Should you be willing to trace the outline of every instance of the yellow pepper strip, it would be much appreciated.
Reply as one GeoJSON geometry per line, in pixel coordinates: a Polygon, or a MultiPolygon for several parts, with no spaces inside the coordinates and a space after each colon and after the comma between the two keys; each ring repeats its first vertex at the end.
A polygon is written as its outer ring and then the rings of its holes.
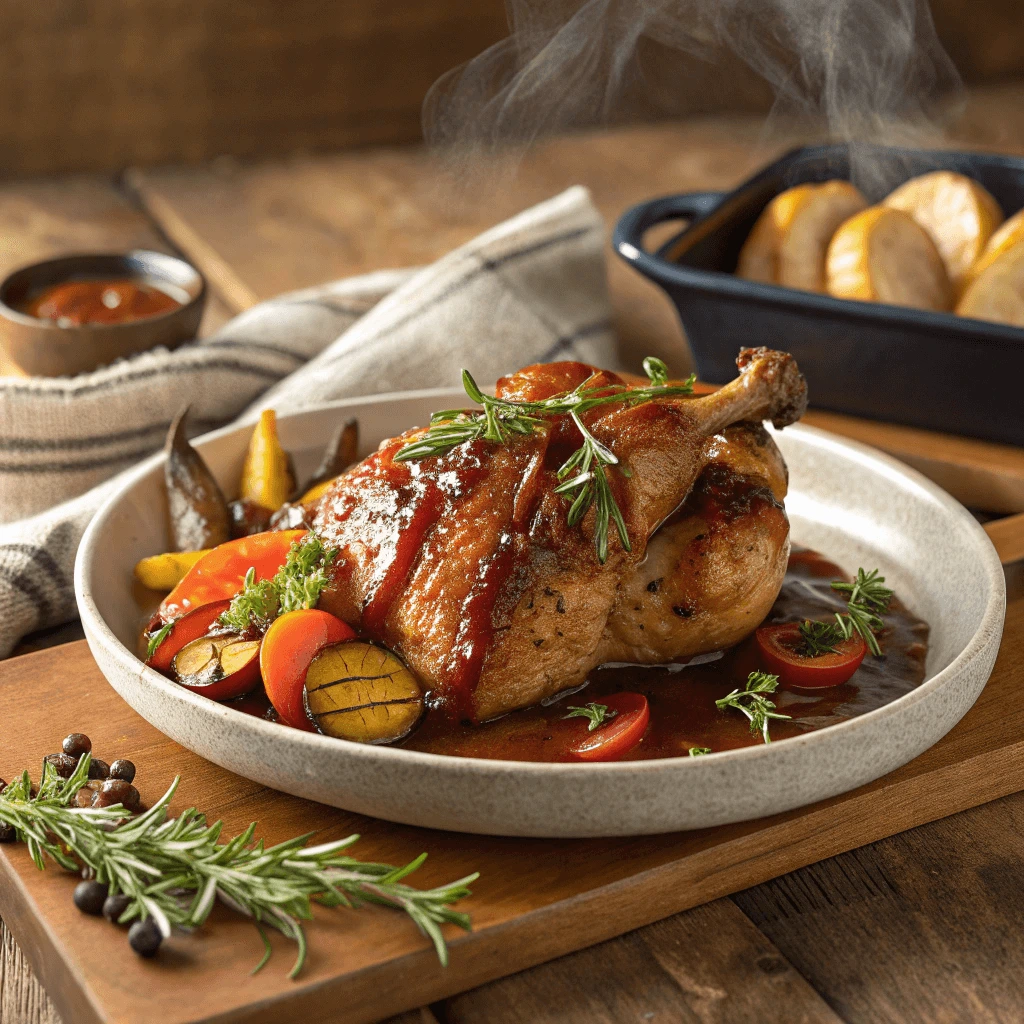
{"type": "Polygon", "coordinates": [[[202,556],[206,554],[206,550],[166,553],[141,559],[134,568],[134,575],[141,584],[150,589],[161,591],[169,591],[175,587],[202,556]]]}
{"type": "Polygon", "coordinates": [[[319,500],[333,485],[338,478],[333,478],[315,485],[308,490],[299,500],[298,504],[307,504],[319,500]]]}
{"type": "Polygon", "coordinates": [[[264,410],[254,430],[243,467],[240,486],[240,498],[250,501],[272,511],[279,509],[287,500],[294,485],[287,454],[280,445],[276,425],[276,416],[274,410],[264,410]]]}

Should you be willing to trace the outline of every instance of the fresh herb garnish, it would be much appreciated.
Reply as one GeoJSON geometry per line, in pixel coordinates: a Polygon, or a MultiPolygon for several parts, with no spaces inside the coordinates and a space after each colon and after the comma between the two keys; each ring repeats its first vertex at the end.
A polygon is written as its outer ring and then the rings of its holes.
{"type": "Polygon", "coordinates": [[[835,645],[839,643],[845,638],[841,629],[834,623],[808,620],[804,620],[799,627],[799,631],[802,641],[796,652],[802,656],[814,658],[830,653],[838,653],[835,645]]]}
{"type": "Polygon", "coordinates": [[[592,702],[584,706],[568,706],[569,713],[562,718],[567,719],[574,717],[584,717],[589,719],[588,731],[592,732],[618,715],[616,710],[611,709],[606,705],[592,702]]]}
{"type": "Polygon", "coordinates": [[[254,628],[264,633],[274,619],[286,612],[314,607],[327,583],[327,570],[336,555],[335,551],[326,549],[316,535],[311,530],[303,539],[293,543],[285,562],[272,579],[256,581],[254,568],[250,568],[246,574],[242,591],[233,599],[229,607],[217,620],[220,624],[242,634],[254,628]]]}
{"type": "Polygon", "coordinates": [[[690,747],[688,750],[688,755],[692,757],[703,756],[711,753],[712,752],[711,748],[705,747],[690,747]]]}
{"type": "Polygon", "coordinates": [[[886,611],[893,596],[893,591],[883,585],[885,581],[877,568],[868,573],[859,567],[856,579],[851,583],[836,581],[831,584],[833,589],[849,595],[846,614],[836,613],[837,626],[848,640],[855,631],[862,637],[873,655],[880,656],[881,650],[874,632],[885,627],[880,615],[886,611]]]}
{"type": "Polygon", "coordinates": [[[875,633],[885,627],[880,614],[886,611],[894,592],[883,585],[885,581],[877,568],[868,573],[859,567],[856,579],[851,583],[840,581],[831,582],[831,587],[836,591],[849,594],[846,613],[835,613],[835,623],[806,620],[798,627],[802,642],[797,649],[797,654],[813,658],[829,653],[837,653],[836,645],[851,638],[855,633],[862,637],[872,654],[880,657],[881,651],[875,633]]]}
{"type": "Polygon", "coordinates": [[[467,395],[483,408],[480,412],[454,409],[433,413],[427,433],[405,445],[395,456],[396,461],[416,460],[442,455],[461,444],[480,439],[505,445],[514,434],[529,435],[541,429],[549,418],[570,415],[583,438],[583,443],[558,470],[559,483],[554,491],[572,500],[567,517],[570,527],[578,524],[591,506],[595,506],[595,544],[600,562],[607,560],[609,524],[613,522],[625,551],[631,549],[627,530],[607,475],[608,467],[619,466],[619,460],[609,448],[595,438],[583,424],[581,416],[591,409],[609,403],[633,405],[668,397],[692,394],[695,374],[679,385],[668,385],[668,367],[659,359],[647,356],[643,365],[650,381],[648,387],[632,387],[622,384],[594,384],[596,373],[574,389],[540,401],[513,401],[485,395],[467,370],[462,370],[462,382],[467,395]]]}
{"type": "Polygon", "coordinates": [[[761,733],[766,744],[771,742],[768,731],[770,719],[788,719],[792,717],[774,711],[776,704],[762,695],[766,693],[774,693],[778,685],[779,677],[760,671],[750,672],[743,690],[735,689],[725,697],[715,701],[717,709],[733,708],[744,714],[749,720],[751,733],[761,733]]]}
{"type": "Polygon", "coordinates": [[[152,659],[156,651],[173,629],[174,623],[174,619],[163,624],[160,629],[153,633],[147,634],[147,660],[152,659]]]}
{"type": "Polygon", "coordinates": [[[296,977],[306,957],[306,939],[302,922],[312,919],[312,904],[351,907],[374,903],[403,910],[433,943],[442,964],[447,965],[447,949],[440,926],[448,922],[469,930],[469,916],[451,909],[453,904],[467,895],[477,874],[425,891],[404,884],[402,880],[424,863],[425,853],[404,867],[362,862],[344,854],[359,835],[307,848],[309,833],[268,848],[254,839],[255,823],[228,843],[220,843],[221,822],[211,825],[192,807],[173,819],[167,812],[179,780],[146,812],[133,820],[123,806],[73,808],[69,806],[87,781],[91,757],[86,754],[68,780],[61,779],[51,764],[45,764],[38,794],[33,798],[27,770],[0,794],[0,822],[14,828],[38,868],[44,869],[47,857],[71,872],[90,867],[97,881],[108,885],[111,896],[122,892],[132,900],[120,917],[121,924],[151,916],[165,938],[174,926],[189,929],[203,925],[217,900],[254,920],[268,951],[255,970],[268,961],[270,948],[261,927],[269,925],[298,943],[298,957],[290,976],[296,977]]]}

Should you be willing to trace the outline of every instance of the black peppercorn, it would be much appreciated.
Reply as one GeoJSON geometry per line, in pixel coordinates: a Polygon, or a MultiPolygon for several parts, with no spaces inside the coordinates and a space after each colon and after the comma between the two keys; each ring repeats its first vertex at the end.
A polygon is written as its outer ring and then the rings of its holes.
{"type": "Polygon", "coordinates": [[[110,765],[101,759],[95,758],[90,763],[88,775],[89,779],[100,779],[104,780],[108,778],[110,773],[110,765]]]}
{"type": "Polygon", "coordinates": [[[119,924],[119,919],[132,902],[131,898],[122,892],[117,894],[108,896],[103,905],[102,910],[103,916],[112,923],[119,924]]]}
{"type": "Polygon", "coordinates": [[[72,733],[63,740],[62,747],[64,753],[78,760],[82,755],[91,753],[92,745],[90,738],[84,734],[78,733],[72,733]]]}
{"type": "Polygon", "coordinates": [[[130,811],[137,814],[141,807],[141,797],[139,792],[134,786],[129,785],[128,791],[123,799],[124,806],[130,811]]]}
{"type": "Polygon", "coordinates": [[[156,955],[162,942],[163,936],[157,924],[153,918],[149,917],[143,920],[133,923],[128,934],[129,945],[139,956],[150,958],[156,955]]]}
{"type": "Polygon", "coordinates": [[[56,753],[45,756],[44,761],[52,766],[60,777],[65,779],[69,778],[74,772],[77,766],[78,762],[77,758],[72,757],[64,753],[56,753]]]}
{"type": "Polygon", "coordinates": [[[129,783],[133,782],[136,775],[136,767],[132,761],[125,759],[117,759],[110,766],[109,774],[110,778],[123,780],[129,783]]]}
{"type": "Polygon", "coordinates": [[[93,803],[93,799],[95,795],[93,791],[83,787],[76,795],[75,800],[75,805],[80,808],[86,808],[91,807],[93,803]]]}
{"type": "Polygon", "coordinates": [[[10,843],[16,841],[16,831],[13,826],[6,823],[0,823],[0,843],[10,843]]]}
{"type": "Polygon", "coordinates": [[[108,895],[108,886],[95,880],[79,882],[74,891],[74,901],[79,910],[87,914],[98,915],[102,912],[103,907],[108,895]]]}

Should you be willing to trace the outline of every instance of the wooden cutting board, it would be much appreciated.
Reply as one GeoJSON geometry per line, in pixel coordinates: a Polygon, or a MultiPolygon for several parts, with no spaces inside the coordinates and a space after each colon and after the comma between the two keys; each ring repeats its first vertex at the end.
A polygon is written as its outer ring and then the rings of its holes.
{"type": "Polygon", "coordinates": [[[177,773],[183,777],[174,808],[197,805],[233,834],[258,819],[259,833],[271,843],[311,830],[319,842],[360,832],[356,856],[397,863],[429,851],[418,884],[435,885],[477,870],[482,874],[465,906],[475,922],[472,935],[451,930],[451,965],[441,969],[429,945],[401,914],[380,908],[321,911],[309,929],[311,955],[298,981],[287,980],[295,948],[274,934],[275,957],[259,976],[248,976],[263,950],[253,926],[221,910],[199,934],[174,938],[155,961],[140,961],[128,949],[124,934],[103,920],[81,915],[70,901],[75,879],[55,868],[37,872],[21,846],[0,846],[0,915],[7,922],[65,1021],[181,1024],[203,1021],[276,1021],[369,1022],[454,994],[847,850],[1024,788],[1024,704],[1018,698],[1024,679],[1024,596],[1009,604],[1004,641],[992,678],[974,708],[946,738],[907,766],[850,794],[772,818],[696,832],[629,839],[551,841],[466,836],[393,825],[278,794],[212,765],[170,741],[133,712],[106,684],[83,641],[0,664],[0,775],[7,778],[25,766],[35,770],[68,731],[86,731],[103,759],[128,755],[139,765],[138,784],[146,801],[157,798],[177,773]]]}

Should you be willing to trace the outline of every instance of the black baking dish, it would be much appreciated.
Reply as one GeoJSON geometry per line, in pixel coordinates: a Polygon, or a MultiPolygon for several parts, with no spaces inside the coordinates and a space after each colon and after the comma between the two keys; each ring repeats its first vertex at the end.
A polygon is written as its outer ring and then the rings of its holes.
{"type": "MultiPolygon", "coordinates": [[[[736,375],[735,358],[740,347],[764,345],[792,352],[807,378],[812,405],[821,408],[1024,446],[1024,328],[877,303],[853,301],[750,281],[734,276],[739,250],[760,213],[776,194],[799,183],[851,177],[850,149],[844,144],[795,149],[730,193],[688,193],[650,200],[627,211],[615,226],[614,245],[621,257],[668,292],[679,313],[702,380],[722,384],[736,375]],[[644,236],[656,223],[687,218],[691,223],[654,254],[643,249],[644,236]]],[[[1024,159],[982,153],[921,151],[859,145],[856,159],[865,161],[882,187],[866,191],[873,202],[912,176],[940,169],[956,170],[977,180],[995,196],[1007,216],[1024,207],[1024,159]]]]}

